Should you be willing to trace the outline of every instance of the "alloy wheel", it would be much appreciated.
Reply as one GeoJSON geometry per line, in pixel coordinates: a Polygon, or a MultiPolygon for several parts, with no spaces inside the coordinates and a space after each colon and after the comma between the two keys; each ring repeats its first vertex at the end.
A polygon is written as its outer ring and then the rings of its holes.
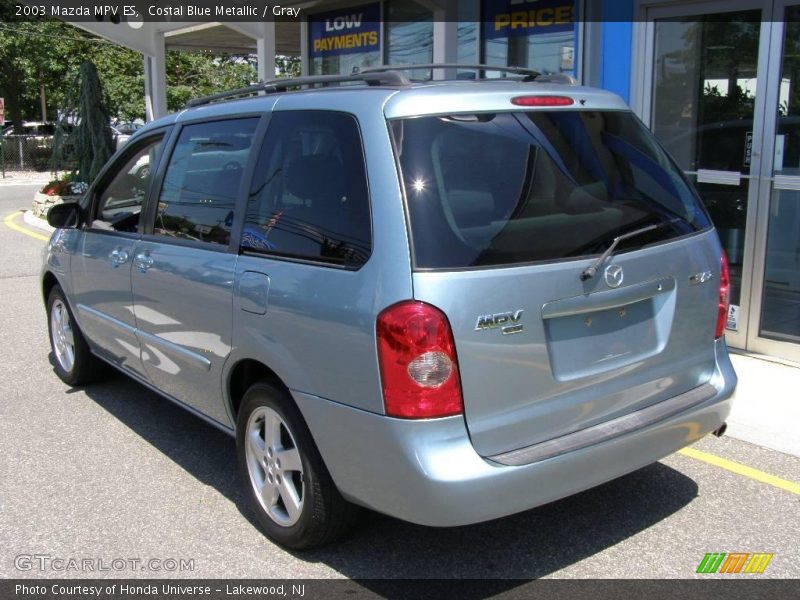
{"type": "Polygon", "coordinates": [[[298,521],[302,513],[304,500],[302,460],[293,436],[287,424],[276,411],[268,407],[258,407],[250,416],[247,423],[245,452],[249,477],[254,492],[261,506],[270,518],[279,525],[289,528],[298,521]]]}
{"type": "Polygon", "coordinates": [[[75,341],[70,316],[67,307],[61,299],[56,299],[52,304],[50,317],[51,327],[51,340],[56,359],[63,370],[68,373],[73,369],[75,362],[75,341]]]}

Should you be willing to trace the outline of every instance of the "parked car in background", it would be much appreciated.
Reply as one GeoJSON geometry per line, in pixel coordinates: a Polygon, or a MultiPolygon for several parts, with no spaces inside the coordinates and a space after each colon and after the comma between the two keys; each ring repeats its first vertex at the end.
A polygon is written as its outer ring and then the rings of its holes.
{"type": "Polygon", "coordinates": [[[122,122],[111,126],[112,135],[114,139],[114,146],[117,150],[122,147],[141,126],[131,123],[122,122]]]}
{"type": "Polygon", "coordinates": [[[12,167],[22,169],[46,170],[50,167],[53,148],[54,134],[56,126],[54,123],[44,123],[36,121],[25,121],[22,125],[22,134],[15,133],[14,124],[9,124],[0,131],[0,136],[3,140],[5,168],[12,167]]]}
{"type": "Polygon", "coordinates": [[[53,136],[55,132],[56,124],[50,122],[28,121],[24,121],[22,125],[22,133],[15,133],[13,124],[6,126],[2,131],[3,136],[15,135],[38,136],[53,136]]]}
{"type": "Polygon", "coordinates": [[[455,526],[490,520],[562,498],[652,463],[711,432],[723,433],[736,380],[724,340],[729,288],[727,265],[716,233],[697,195],[675,163],[620,98],[606,91],[554,82],[524,69],[479,67],[508,73],[507,79],[411,82],[401,70],[428,66],[376,69],[341,77],[281,79],[201,100],[136,132],[99,175],[81,203],[56,205],[48,217],[58,229],[45,252],[41,282],[56,373],[68,385],[79,385],[102,373],[97,364],[106,362],[236,438],[240,473],[248,501],[267,536],[290,548],[308,548],[333,540],[349,529],[362,506],[428,526],[455,526]],[[288,91],[312,83],[349,85],[288,91]]]}

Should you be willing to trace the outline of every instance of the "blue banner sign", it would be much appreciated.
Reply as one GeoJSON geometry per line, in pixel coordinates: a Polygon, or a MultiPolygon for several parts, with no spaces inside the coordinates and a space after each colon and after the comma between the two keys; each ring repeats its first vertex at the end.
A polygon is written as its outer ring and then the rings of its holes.
{"type": "Polygon", "coordinates": [[[484,39],[492,39],[573,31],[575,21],[575,0],[493,0],[483,2],[482,18],[484,39]]]}
{"type": "Polygon", "coordinates": [[[376,3],[309,16],[309,37],[310,53],[312,57],[333,56],[376,51],[380,50],[380,4],[376,3]]]}

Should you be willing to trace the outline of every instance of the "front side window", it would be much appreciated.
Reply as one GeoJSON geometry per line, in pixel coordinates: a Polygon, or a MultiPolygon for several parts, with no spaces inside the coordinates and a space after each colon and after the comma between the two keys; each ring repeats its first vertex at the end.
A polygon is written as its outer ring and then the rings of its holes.
{"type": "Polygon", "coordinates": [[[94,219],[91,225],[93,229],[108,230],[135,233],[139,231],[140,215],[145,196],[152,177],[152,168],[162,147],[162,137],[146,143],[127,158],[98,195],[98,200],[94,219]]]}
{"type": "Polygon", "coordinates": [[[371,251],[371,236],[369,200],[364,157],[358,125],[354,117],[344,113],[321,111],[286,111],[273,114],[258,160],[249,198],[241,244],[243,250],[261,252],[334,264],[349,267],[358,267],[366,261],[371,251]]]}
{"type": "Polygon", "coordinates": [[[157,235],[186,240],[215,243],[225,245],[229,243],[236,199],[249,153],[258,118],[244,118],[195,124],[183,127],[169,162],[159,197],[153,233],[157,235]]]}
{"type": "Polygon", "coordinates": [[[630,112],[561,110],[413,118],[390,122],[399,154],[412,236],[416,268],[457,268],[506,265],[589,256],[603,252],[617,235],[652,225],[659,225],[648,233],[620,243],[619,251],[639,248],[710,227],[707,215],[685,178],[640,121],[630,112]]]}

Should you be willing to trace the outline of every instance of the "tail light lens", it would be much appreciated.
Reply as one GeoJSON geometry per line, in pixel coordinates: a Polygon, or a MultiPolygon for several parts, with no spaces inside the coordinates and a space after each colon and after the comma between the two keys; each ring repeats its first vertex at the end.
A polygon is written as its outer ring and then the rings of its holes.
{"type": "Polygon", "coordinates": [[[556,96],[518,96],[511,99],[512,104],[525,107],[545,107],[570,106],[574,104],[574,100],[570,97],[556,96]]]}
{"type": "Polygon", "coordinates": [[[724,334],[726,325],[730,301],[730,277],[727,257],[725,252],[723,251],[721,259],[720,281],[719,290],[719,301],[715,337],[720,339],[724,334]]]}
{"type": "Polygon", "coordinates": [[[455,415],[463,412],[463,403],[454,341],[449,323],[445,315],[433,306],[421,302],[405,301],[385,309],[377,318],[377,340],[383,392],[386,414],[393,417],[410,418],[433,418],[455,415]]]}

